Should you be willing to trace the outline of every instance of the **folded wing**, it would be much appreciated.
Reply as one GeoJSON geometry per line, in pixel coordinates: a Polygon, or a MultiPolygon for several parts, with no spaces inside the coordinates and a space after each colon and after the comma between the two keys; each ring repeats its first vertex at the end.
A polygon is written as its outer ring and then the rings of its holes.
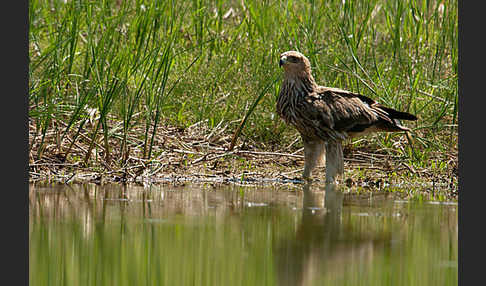
{"type": "Polygon", "coordinates": [[[334,139],[344,139],[344,137],[353,137],[363,135],[372,132],[380,132],[408,131],[411,130],[401,125],[399,120],[417,120],[417,117],[406,112],[402,112],[382,105],[370,98],[362,95],[335,88],[319,87],[316,92],[308,95],[304,103],[306,112],[306,117],[313,123],[313,127],[319,131],[318,134],[324,134],[334,139]]]}

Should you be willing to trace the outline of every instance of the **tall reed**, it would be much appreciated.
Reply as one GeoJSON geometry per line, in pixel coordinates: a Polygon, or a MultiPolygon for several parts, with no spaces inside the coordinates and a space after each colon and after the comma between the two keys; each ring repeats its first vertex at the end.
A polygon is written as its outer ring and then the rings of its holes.
{"type": "MultiPolygon", "coordinates": [[[[57,1],[31,0],[29,4],[30,70],[29,89],[29,116],[35,123],[37,134],[33,144],[38,144],[38,158],[42,157],[46,135],[57,131],[60,143],[57,151],[67,158],[72,146],[82,139],[90,144],[83,157],[88,164],[94,148],[102,152],[105,160],[109,160],[113,151],[122,154],[117,162],[123,164],[135,148],[142,148],[141,155],[149,160],[153,155],[158,127],[168,124],[184,127],[207,120],[212,128],[219,122],[227,122],[234,130],[250,104],[257,102],[245,119],[245,137],[261,142],[288,143],[295,139],[295,130],[284,125],[275,115],[274,109],[278,83],[271,88],[268,96],[261,96],[262,86],[271,79],[279,76],[278,57],[285,50],[299,50],[310,58],[316,80],[321,84],[338,87],[365,94],[393,107],[417,114],[421,120],[411,125],[425,159],[455,145],[457,134],[457,0],[415,1],[270,1],[141,1],[57,1]]],[[[376,143],[388,148],[395,141],[394,137],[378,135],[376,143]]]]}

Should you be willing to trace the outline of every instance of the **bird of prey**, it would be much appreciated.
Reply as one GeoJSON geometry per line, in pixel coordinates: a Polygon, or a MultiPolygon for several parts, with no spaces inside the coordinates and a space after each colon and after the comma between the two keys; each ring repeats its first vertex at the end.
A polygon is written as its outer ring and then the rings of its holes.
{"type": "Polygon", "coordinates": [[[326,183],[336,183],[337,176],[343,174],[344,170],[342,143],[345,139],[363,135],[373,132],[383,131],[387,132],[410,131],[407,127],[402,126],[399,120],[417,120],[417,116],[386,107],[366,96],[335,88],[319,86],[312,76],[310,62],[304,55],[296,51],[288,51],[281,54],[279,64],[284,69],[284,76],[276,106],[277,113],[286,123],[295,127],[302,137],[304,148],[304,163],[303,179],[309,179],[313,169],[325,159],[326,183]]]}

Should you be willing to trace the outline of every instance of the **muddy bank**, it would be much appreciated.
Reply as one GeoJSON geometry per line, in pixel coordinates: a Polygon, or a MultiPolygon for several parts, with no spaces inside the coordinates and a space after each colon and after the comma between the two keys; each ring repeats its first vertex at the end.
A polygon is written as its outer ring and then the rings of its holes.
{"type": "MultiPolygon", "coordinates": [[[[209,129],[206,124],[199,124],[183,129],[177,127],[161,126],[156,137],[151,159],[144,159],[143,142],[134,136],[128,139],[127,150],[120,150],[120,137],[112,136],[107,144],[99,137],[90,156],[86,156],[90,143],[87,134],[73,141],[71,133],[61,141],[57,132],[60,128],[54,128],[44,136],[43,150],[39,150],[41,138],[33,123],[30,121],[29,148],[29,182],[80,183],[123,183],[144,185],[155,184],[211,183],[220,184],[302,184],[301,175],[304,163],[302,146],[298,136],[289,144],[277,144],[265,145],[242,136],[233,150],[228,150],[232,134],[227,130],[227,126],[209,129]]],[[[451,197],[457,196],[457,157],[454,152],[437,154],[437,162],[445,162],[441,168],[435,167],[431,164],[425,164],[421,167],[413,166],[403,155],[403,150],[408,147],[404,136],[395,136],[394,153],[374,146],[372,138],[361,139],[365,144],[360,147],[352,146],[351,141],[344,148],[345,172],[340,184],[350,188],[369,188],[380,189],[393,187],[422,188],[434,193],[436,189],[446,190],[451,197]]],[[[324,167],[318,167],[313,174],[313,183],[324,184],[325,172],[324,167]]],[[[53,120],[54,125],[61,124],[53,120]]]]}

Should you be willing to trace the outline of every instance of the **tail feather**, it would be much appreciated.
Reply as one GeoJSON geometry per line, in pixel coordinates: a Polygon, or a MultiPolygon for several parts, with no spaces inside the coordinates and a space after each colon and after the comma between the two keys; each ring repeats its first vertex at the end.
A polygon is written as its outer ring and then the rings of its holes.
{"type": "Polygon", "coordinates": [[[394,109],[387,107],[384,106],[380,106],[378,107],[388,113],[390,118],[392,119],[396,119],[409,120],[413,121],[417,120],[417,117],[414,115],[406,112],[398,111],[394,109]]]}

